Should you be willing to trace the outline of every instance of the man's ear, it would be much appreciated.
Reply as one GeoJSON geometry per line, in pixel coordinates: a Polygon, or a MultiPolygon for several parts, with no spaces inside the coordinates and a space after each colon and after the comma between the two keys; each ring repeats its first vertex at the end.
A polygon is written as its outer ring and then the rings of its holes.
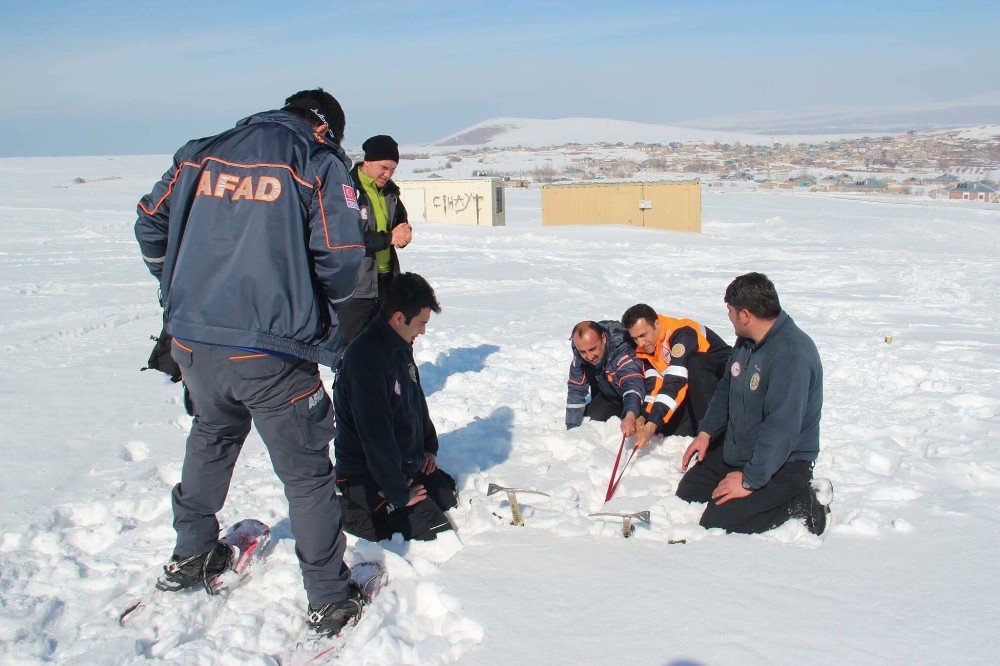
{"type": "Polygon", "coordinates": [[[395,311],[390,317],[390,321],[396,326],[401,326],[405,325],[405,318],[404,314],[400,311],[395,311]]]}

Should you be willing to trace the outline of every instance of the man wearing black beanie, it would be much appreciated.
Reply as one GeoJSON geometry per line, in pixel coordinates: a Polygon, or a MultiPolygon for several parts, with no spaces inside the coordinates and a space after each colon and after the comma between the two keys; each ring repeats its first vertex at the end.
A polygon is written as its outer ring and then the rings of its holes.
{"type": "Polygon", "coordinates": [[[364,235],[365,255],[359,268],[358,283],[353,297],[337,309],[341,325],[341,336],[344,344],[349,343],[373,318],[392,278],[401,272],[395,248],[404,248],[413,237],[405,208],[399,197],[400,189],[391,179],[399,161],[398,143],[388,135],[376,135],[363,142],[364,161],[354,166],[351,173],[357,190],[364,235]]]}

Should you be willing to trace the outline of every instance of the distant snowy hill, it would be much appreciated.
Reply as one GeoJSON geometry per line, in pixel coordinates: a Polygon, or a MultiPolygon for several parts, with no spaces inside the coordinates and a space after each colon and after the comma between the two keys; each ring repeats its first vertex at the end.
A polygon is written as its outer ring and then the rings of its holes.
{"type": "Polygon", "coordinates": [[[1000,139],[1000,124],[992,124],[969,128],[963,128],[957,131],[958,138],[963,139],[993,140],[1000,139]]]}
{"type": "Polygon", "coordinates": [[[621,120],[585,118],[538,119],[503,117],[489,119],[426,145],[433,147],[508,147],[519,146],[537,148],[574,143],[586,144],[603,143],[731,143],[739,142],[751,145],[769,145],[773,143],[821,143],[842,138],[904,133],[914,131],[968,130],[962,138],[981,138],[995,136],[1000,130],[1000,95],[992,93],[965,100],[941,103],[867,108],[827,108],[790,112],[774,111],[713,116],[684,122],[682,126],[644,123],[621,120]]]}
{"type": "Polygon", "coordinates": [[[896,134],[914,130],[921,131],[956,129],[1000,122],[1000,94],[992,93],[964,100],[936,103],[865,108],[827,108],[790,112],[765,112],[722,115],[684,122],[686,126],[722,131],[781,135],[784,143],[788,134],[833,134],[838,133],[859,134],[896,134]]]}
{"type": "MultiPolygon", "coordinates": [[[[519,118],[492,118],[429,144],[436,147],[508,147],[519,146],[536,148],[574,143],[586,144],[603,143],[667,143],[671,142],[692,143],[741,143],[755,145],[770,145],[775,139],[769,135],[720,131],[606,119],[587,118],[537,119],[519,118]]],[[[783,135],[781,142],[821,143],[843,137],[842,135],[783,135]]]]}

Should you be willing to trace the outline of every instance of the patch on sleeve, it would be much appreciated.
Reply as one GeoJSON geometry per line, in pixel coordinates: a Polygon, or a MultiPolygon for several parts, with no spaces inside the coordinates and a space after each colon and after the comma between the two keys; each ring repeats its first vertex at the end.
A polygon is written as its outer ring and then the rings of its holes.
{"type": "Polygon", "coordinates": [[[350,208],[357,210],[359,210],[359,206],[355,189],[349,185],[342,185],[346,205],[350,208]]]}
{"type": "Polygon", "coordinates": [[[681,343],[676,343],[671,349],[671,355],[676,358],[682,357],[685,354],[686,350],[685,346],[681,343]]]}
{"type": "Polygon", "coordinates": [[[734,362],[731,367],[731,374],[734,378],[739,376],[741,372],[741,367],[739,362],[734,362]]]}
{"type": "Polygon", "coordinates": [[[398,380],[396,380],[394,384],[394,392],[396,396],[401,396],[401,386],[398,380]]]}

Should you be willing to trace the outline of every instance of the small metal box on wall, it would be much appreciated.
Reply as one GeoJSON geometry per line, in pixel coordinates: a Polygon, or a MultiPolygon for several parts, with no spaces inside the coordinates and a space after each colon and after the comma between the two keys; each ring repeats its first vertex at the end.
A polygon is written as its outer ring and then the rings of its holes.
{"type": "Polygon", "coordinates": [[[482,226],[505,226],[505,196],[503,180],[498,178],[473,178],[475,179],[447,180],[395,181],[401,191],[401,197],[411,222],[435,222],[482,226]]]}
{"type": "Polygon", "coordinates": [[[542,190],[542,211],[543,225],[624,225],[693,232],[701,232],[701,189],[699,181],[662,181],[658,182],[588,183],[565,185],[543,185],[542,190]]]}

